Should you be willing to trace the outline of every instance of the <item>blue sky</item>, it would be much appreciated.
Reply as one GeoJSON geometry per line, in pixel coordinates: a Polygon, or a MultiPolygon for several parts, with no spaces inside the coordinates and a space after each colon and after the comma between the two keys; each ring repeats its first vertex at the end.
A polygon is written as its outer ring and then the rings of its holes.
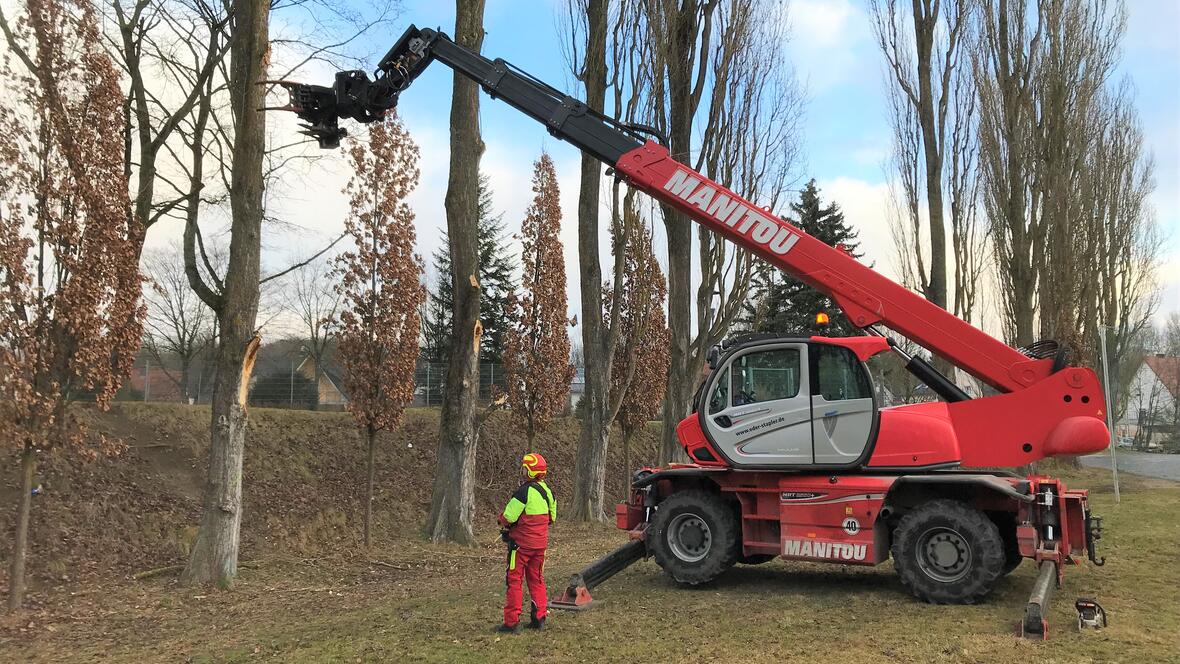
{"type": "MultiPolygon", "coordinates": [[[[892,249],[886,217],[887,184],[883,166],[890,142],[881,57],[874,43],[864,0],[791,0],[789,18],[793,28],[788,53],[808,98],[801,132],[805,147],[801,179],[816,178],[825,196],[843,206],[847,219],[861,230],[862,248],[879,269],[892,274],[892,249]]],[[[1152,200],[1166,239],[1161,313],[1180,310],[1180,3],[1175,0],[1131,0],[1128,32],[1120,71],[1133,82],[1148,147],[1155,156],[1157,190],[1152,200]]],[[[496,202],[510,231],[517,229],[529,202],[532,164],[542,150],[549,150],[557,165],[565,215],[562,236],[565,243],[571,314],[578,308],[575,206],[579,154],[571,147],[547,135],[540,125],[485,95],[481,102],[481,124],[487,149],[480,166],[490,176],[496,202]]],[[[402,98],[398,109],[422,150],[422,182],[412,201],[416,212],[419,248],[428,257],[441,243],[441,232],[445,227],[442,200],[446,185],[450,70],[438,65],[427,70],[402,98]]],[[[484,54],[503,58],[561,89],[575,90],[562,54],[557,12],[565,4],[559,0],[488,0],[484,54]]],[[[337,155],[320,162],[301,179],[295,176],[271,200],[274,207],[306,231],[268,239],[266,259],[276,265],[293,256],[306,255],[315,244],[339,232],[345,205],[340,192],[349,174],[337,155]]],[[[401,16],[384,33],[370,36],[357,48],[376,61],[409,23],[453,31],[453,3],[445,0],[406,0],[401,16]]],[[[330,81],[327,69],[313,69],[301,74],[300,79],[330,81]]],[[[293,128],[292,118],[273,115],[277,129],[293,128]]],[[[656,223],[656,242],[662,242],[660,225],[656,223]]]]}

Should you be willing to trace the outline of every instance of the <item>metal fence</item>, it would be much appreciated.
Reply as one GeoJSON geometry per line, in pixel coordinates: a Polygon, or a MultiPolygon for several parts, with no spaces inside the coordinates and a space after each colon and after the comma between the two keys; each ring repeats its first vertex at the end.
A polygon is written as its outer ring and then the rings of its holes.
{"type": "MultiPolygon", "coordinates": [[[[448,365],[441,363],[433,363],[419,362],[415,372],[415,395],[413,406],[424,407],[441,405],[447,376],[448,365]]],[[[486,402],[491,400],[506,387],[505,376],[502,365],[495,363],[480,363],[479,368],[479,399],[486,402]]]]}
{"type": "MultiPolygon", "coordinates": [[[[249,403],[254,406],[299,409],[339,410],[346,406],[348,398],[341,371],[334,363],[327,362],[317,377],[313,362],[304,358],[259,359],[253,372],[249,394],[249,403]]],[[[148,357],[145,353],[136,361],[131,375],[117,395],[117,400],[163,403],[207,404],[211,401],[214,379],[212,357],[198,357],[187,363],[173,358],[148,357]]],[[[448,365],[441,363],[419,362],[416,368],[414,398],[409,407],[438,407],[443,401],[448,365]]],[[[479,366],[479,400],[487,402],[505,388],[505,375],[501,364],[482,362],[479,366]]]]}

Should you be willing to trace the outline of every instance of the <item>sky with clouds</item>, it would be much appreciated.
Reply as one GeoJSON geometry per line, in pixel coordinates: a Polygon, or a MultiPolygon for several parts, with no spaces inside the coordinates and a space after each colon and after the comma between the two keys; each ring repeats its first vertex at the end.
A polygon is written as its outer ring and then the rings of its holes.
{"type": "MultiPolygon", "coordinates": [[[[801,183],[814,176],[825,198],[840,203],[849,222],[860,230],[865,259],[892,275],[892,248],[887,221],[887,188],[883,165],[889,150],[890,135],[881,56],[877,50],[867,14],[867,0],[791,0],[788,15],[792,29],[788,52],[807,99],[801,134],[804,144],[801,183]]],[[[1161,312],[1180,311],[1180,3],[1175,0],[1132,0],[1121,70],[1133,83],[1147,143],[1155,158],[1157,186],[1153,202],[1165,239],[1161,312]]],[[[565,244],[571,315],[577,311],[576,203],[579,153],[548,135],[540,125],[485,95],[481,101],[481,125],[486,148],[480,167],[490,178],[496,205],[511,232],[517,229],[531,198],[532,165],[543,149],[549,151],[557,165],[564,213],[562,236],[565,244]]],[[[297,166],[281,187],[267,196],[270,210],[292,224],[266,235],[265,260],[271,270],[294,258],[308,255],[341,231],[346,205],[341,190],[350,175],[340,155],[335,153],[310,165],[297,166]]],[[[443,206],[448,160],[448,120],[451,71],[441,66],[428,69],[402,97],[398,110],[421,149],[421,183],[411,201],[417,215],[418,244],[432,279],[429,256],[442,244],[445,225],[443,206]]],[[[561,0],[487,0],[485,54],[507,60],[560,89],[575,89],[562,53],[558,13],[561,0]]],[[[403,13],[380,34],[369,35],[357,45],[358,53],[380,57],[409,23],[451,31],[454,22],[453,3],[440,0],[405,0],[403,13]]],[[[275,114],[272,120],[275,132],[295,131],[294,117],[275,114]]],[[[329,82],[329,69],[312,67],[301,73],[302,80],[329,82]]],[[[179,228],[161,228],[149,242],[163,245],[179,235],[179,228]]],[[[662,243],[662,228],[656,223],[655,241],[662,243]]],[[[604,237],[604,264],[610,261],[604,237]]]]}

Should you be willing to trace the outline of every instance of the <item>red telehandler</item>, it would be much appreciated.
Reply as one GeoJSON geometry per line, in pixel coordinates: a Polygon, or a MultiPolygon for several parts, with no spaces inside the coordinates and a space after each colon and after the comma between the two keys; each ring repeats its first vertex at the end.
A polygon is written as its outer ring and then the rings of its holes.
{"type": "Polygon", "coordinates": [[[1066,569],[1086,555],[1100,566],[1093,547],[1101,534],[1100,520],[1089,513],[1086,490],[1067,489],[1060,479],[995,470],[1023,466],[1048,457],[1096,452],[1109,445],[1100,384],[1093,370],[1068,365],[1065,348],[1047,340],[1016,350],[672,158],[650,128],[616,121],[498,59],[491,60],[456,43],[441,32],[411,26],[379,63],[372,79],[363,71],[338,72],[331,87],[281,82],[305,131],[325,148],[337,147],[346,132],[337,122],[342,117],[372,123],[396,105],[399,95],[434,60],[477,82],[484,90],[544,124],[552,135],[603,161],[611,174],[832,297],[863,336],[845,338],[760,336],[721,343],[706,358],[711,371],[698,390],[693,413],[678,424],[678,438],[691,462],[637,471],[629,500],[616,508],[617,525],[630,533],[629,542],[576,575],[555,605],[574,609],[590,602],[589,590],[635,561],[650,556],[679,584],[710,582],[736,563],[755,564],[778,558],[872,566],[892,557],[901,582],[918,598],[938,604],[974,603],[1027,557],[1040,567],[1021,627],[1022,633],[1045,637],[1047,602],[1066,569]],[[942,401],[880,408],[865,361],[893,351],[942,401]],[[992,387],[996,394],[972,398],[922,358],[907,355],[878,329],[891,328],[992,387]]]}

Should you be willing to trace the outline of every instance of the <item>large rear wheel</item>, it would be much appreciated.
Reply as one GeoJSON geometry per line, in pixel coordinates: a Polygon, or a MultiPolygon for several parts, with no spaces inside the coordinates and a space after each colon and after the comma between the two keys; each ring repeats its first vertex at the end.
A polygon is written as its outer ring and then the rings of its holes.
{"type": "Polygon", "coordinates": [[[918,598],[935,604],[973,604],[986,595],[1003,572],[1005,561],[1004,543],[997,525],[982,512],[956,500],[932,500],[910,511],[901,520],[894,532],[891,551],[895,567],[903,584],[918,598]]]}
{"type": "Polygon", "coordinates": [[[676,492],[659,504],[652,525],[647,534],[647,541],[656,561],[668,576],[682,584],[696,585],[709,582],[731,567],[737,559],[740,549],[738,539],[738,524],[734,510],[717,494],[696,490],[676,492]]]}
{"type": "Polygon", "coordinates": [[[1015,517],[1010,513],[993,513],[991,518],[996,525],[999,531],[1004,544],[1005,562],[1001,575],[1007,575],[1016,569],[1022,563],[1024,559],[1020,552],[1016,531],[1017,527],[1015,517]]]}

